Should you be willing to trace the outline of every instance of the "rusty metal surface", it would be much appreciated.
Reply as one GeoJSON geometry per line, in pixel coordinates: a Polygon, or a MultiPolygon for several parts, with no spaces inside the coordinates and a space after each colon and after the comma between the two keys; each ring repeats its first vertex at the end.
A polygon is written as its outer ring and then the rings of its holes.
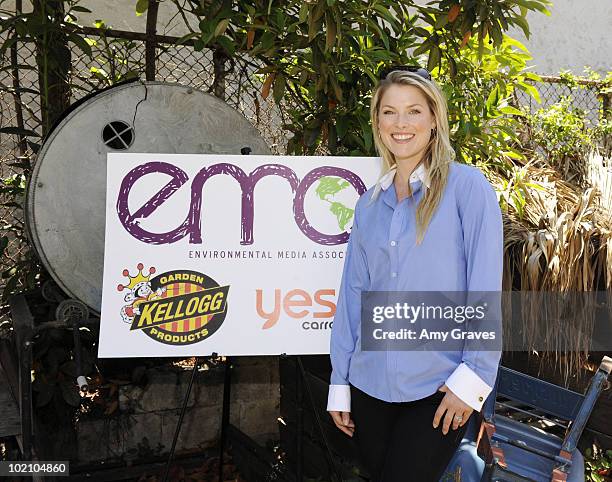
{"type": "Polygon", "coordinates": [[[133,127],[134,135],[132,144],[119,152],[241,154],[241,148],[249,146],[253,154],[269,154],[270,150],[256,129],[238,112],[216,97],[183,85],[160,82],[135,82],[111,88],[85,100],[67,114],[44,142],[30,181],[26,205],[26,218],[31,239],[42,261],[57,283],[72,297],[84,302],[96,313],[100,312],[103,265],[105,213],[106,158],[107,152],[118,152],[104,143],[102,132],[109,122],[120,121],[133,127]]]}

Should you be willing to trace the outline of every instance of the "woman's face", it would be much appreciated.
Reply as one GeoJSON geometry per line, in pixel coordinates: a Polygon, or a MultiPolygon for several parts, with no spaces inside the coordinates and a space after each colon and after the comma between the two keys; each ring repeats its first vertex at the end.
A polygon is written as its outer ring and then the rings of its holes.
{"type": "Polygon", "coordinates": [[[421,160],[431,135],[431,130],[436,126],[435,119],[428,106],[425,95],[418,87],[410,85],[392,84],[384,93],[381,99],[378,112],[378,128],[383,143],[394,155],[397,163],[408,162],[416,164],[421,160]]]}

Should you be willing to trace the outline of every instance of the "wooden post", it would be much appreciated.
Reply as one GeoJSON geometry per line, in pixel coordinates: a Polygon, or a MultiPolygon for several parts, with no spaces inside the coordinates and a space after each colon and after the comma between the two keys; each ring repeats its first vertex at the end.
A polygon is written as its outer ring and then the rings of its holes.
{"type": "Polygon", "coordinates": [[[68,75],[71,69],[71,52],[68,46],[67,35],[60,25],[65,15],[64,4],[63,0],[33,0],[33,13],[39,17],[41,24],[47,29],[45,33],[36,37],[36,60],[39,76],[39,85],[41,104],[42,130],[43,136],[47,133],[55,122],[69,106],[71,93],[68,75]]]}
{"type": "Polygon", "coordinates": [[[225,78],[226,74],[225,67],[227,59],[225,54],[222,50],[218,49],[213,51],[213,65],[214,71],[213,88],[213,92],[215,96],[225,101],[226,88],[225,90],[225,78]]]}
{"type": "Polygon", "coordinates": [[[158,0],[150,0],[147,11],[146,34],[147,39],[145,46],[145,73],[147,81],[154,81],[156,76],[156,50],[157,46],[156,33],[156,29],[158,10],[158,0]]]}
{"type": "MultiPolygon", "coordinates": [[[[19,77],[18,60],[17,51],[18,45],[16,41],[11,47],[10,51],[12,76],[14,92],[13,96],[14,98],[16,117],[17,127],[22,130],[25,129],[23,115],[21,97],[19,89],[20,85],[19,77]]],[[[26,137],[19,133],[18,137],[19,141],[18,143],[21,156],[25,156],[27,151],[27,146],[26,137]]],[[[19,15],[22,13],[22,0],[16,0],[15,5],[16,14],[19,15]]]]}
{"type": "MultiPolygon", "coordinates": [[[[602,101],[603,119],[612,120],[612,92],[602,93],[602,101]]],[[[604,155],[609,156],[612,152],[612,135],[606,134],[603,140],[604,155]]]]}

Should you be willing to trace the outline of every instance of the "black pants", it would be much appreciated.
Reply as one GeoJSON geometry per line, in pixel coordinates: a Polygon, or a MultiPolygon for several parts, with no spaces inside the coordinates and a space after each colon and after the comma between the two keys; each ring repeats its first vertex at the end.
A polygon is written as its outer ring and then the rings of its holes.
{"type": "Polygon", "coordinates": [[[351,415],[355,424],[354,438],[358,447],[362,463],[370,474],[372,482],[438,482],[461,441],[466,430],[467,424],[455,431],[450,427],[447,435],[442,434],[442,421],[435,430],[433,424],[434,415],[445,393],[437,392],[426,398],[410,402],[391,403],[372,397],[351,385],[351,415]]]}

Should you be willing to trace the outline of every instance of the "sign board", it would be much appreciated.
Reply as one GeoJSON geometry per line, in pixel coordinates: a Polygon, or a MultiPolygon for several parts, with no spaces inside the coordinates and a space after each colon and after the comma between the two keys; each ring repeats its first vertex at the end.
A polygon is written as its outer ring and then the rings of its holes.
{"type": "Polygon", "coordinates": [[[375,183],[380,174],[380,158],[207,155],[113,153],[108,155],[104,271],[99,353],[101,358],[118,357],[233,355],[320,354],[329,353],[329,338],[355,204],[360,194],[375,183]]]}

